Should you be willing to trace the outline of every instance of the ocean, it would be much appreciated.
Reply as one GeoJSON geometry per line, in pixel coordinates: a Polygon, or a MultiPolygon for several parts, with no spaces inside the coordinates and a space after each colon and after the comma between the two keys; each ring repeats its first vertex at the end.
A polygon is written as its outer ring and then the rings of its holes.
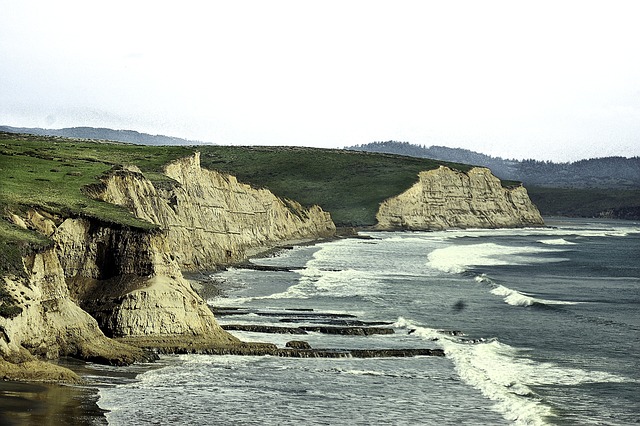
{"type": "Polygon", "coordinates": [[[243,340],[273,342],[282,347],[289,340],[305,340],[315,348],[442,348],[446,357],[302,359],[270,357],[190,355],[162,356],[158,364],[126,367],[116,380],[107,367],[93,366],[92,378],[100,385],[98,405],[107,411],[109,425],[167,424],[274,425],[294,424],[497,425],[626,425],[640,423],[640,224],[632,222],[567,219],[547,219],[547,228],[426,232],[362,232],[366,238],[351,238],[287,249],[252,262],[276,268],[271,270],[231,269],[214,275],[226,295],[208,301],[214,307],[237,308],[236,315],[218,316],[220,324],[310,325],[358,322],[392,328],[393,334],[361,336],[330,335],[313,332],[303,335],[232,332],[243,340]],[[127,367],[137,374],[124,375],[127,367]]]}

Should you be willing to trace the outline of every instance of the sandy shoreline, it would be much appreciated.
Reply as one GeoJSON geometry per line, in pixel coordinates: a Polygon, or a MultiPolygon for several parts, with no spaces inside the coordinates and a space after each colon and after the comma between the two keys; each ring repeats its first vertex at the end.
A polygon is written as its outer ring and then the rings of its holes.
{"type": "Polygon", "coordinates": [[[135,379],[139,374],[154,368],[161,368],[162,364],[138,364],[134,367],[122,367],[106,368],[70,358],[64,358],[54,362],[60,365],[70,369],[83,379],[85,383],[78,385],[71,385],[47,383],[8,381],[0,381],[0,425],[18,426],[27,425],[83,425],[102,426],[107,425],[106,412],[97,405],[99,388],[128,382],[135,379]]]}
{"type": "Polygon", "coordinates": [[[9,426],[36,425],[107,425],[106,413],[97,406],[98,394],[98,388],[89,386],[67,385],[0,381],[0,424],[9,426]]]}

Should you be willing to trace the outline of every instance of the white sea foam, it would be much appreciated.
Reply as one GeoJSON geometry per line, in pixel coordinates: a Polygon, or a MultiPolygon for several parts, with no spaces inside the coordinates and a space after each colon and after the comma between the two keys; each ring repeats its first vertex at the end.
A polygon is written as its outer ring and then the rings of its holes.
{"type": "Polygon", "coordinates": [[[409,374],[401,374],[394,371],[363,370],[357,369],[352,369],[334,368],[330,371],[341,374],[345,374],[359,376],[387,377],[394,378],[415,378],[416,376],[409,374]]]}
{"type": "Polygon", "coordinates": [[[537,241],[540,243],[550,245],[575,245],[576,243],[568,241],[562,238],[558,238],[560,239],[539,240],[537,241]]]}
{"type": "Polygon", "coordinates": [[[497,284],[485,274],[475,276],[474,281],[481,283],[486,284],[492,288],[490,292],[495,295],[503,297],[505,302],[513,306],[520,306],[524,307],[531,306],[535,304],[546,305],[574,305],[582,302],[573,302],[552,300],[537,298],[532,294],[511,289],[503,285],[497,284]]]}
{"type": "Polygon", "coordinates": [[[492,282],[488,277],[487,275],[483,273],[474,277],[474,279],[476,282],[483,283],[492,283],[492,282]]]}
{"type": "Polygon", "coordinates": [[[454,245],[443,248],[436,249],[429,253],[427,257],[428,260],[427,265],[432,268],[449,273],[461,273],[466,271],[471,267],[486,266],[509,265],[519,265],[537,263],[559,262],[567,259],[561,258],[548,258],[532,257],[533,254],[546,253],[560,253],[564,250],[544,247],[518,247],[506,246],[493,243],[480,243],[482,244],[460,245],[454,245]]]}
{"type": "Polygon", "coordinates": [[[624,237],[632,234],[636,234],[640,233],[640,227],[620,226],[602,224],[598,224],[591,227],[576,227],[566,226],[555,228],[550,227],[546,228],[523,228],[513,229],[509,228],[497,229],[474,229],[450,230],[437,232],[425,233],[425,236],[430,236],[441,239],[474,238],[485,237],[508,236],[529,236],[552,237],[624,237]]]}
{"type": "Polygon", "coordinates": [[[466,383],[480,390],[484,396],[495,402],[494,409],[502,414],[504,418],[517,424],[528,425],[546,425],[544,418],[552,415],[551,408],[543,403],[518,377],[517,371],[518,367],[508,350],[510,348],[494,340],[489,343],[471,344],[465,344],[453,336],[449,336],[427,327],[420,327],[403,318],[399,318],[393,326],[415,330],[414,334],[426,340],[432,340],[436,338],[445,351],[448,358],[452,361],[459,376],[466,383]]]}
{"type": "Polygon", "coordinates": [[[375,284],[380,278],[374,273],[352,269],[338,270],[323,270],[313,267],[308,267],[304,269],[297,271],[300,275],[300,284],[309,290],[315,296],[346,297],[370,295],[375,295],[380,293],[379,288],[375,284]]]}
{"type": "Polygon", "coordinates": [[[575,302],[556,300],[552,300],[533,297],[525,293],[510,289],[501,285],[492,289],[491,293],[500,296],[504,296],[504,301],[509,304],[515,306],[530,306],[535,304],[546,305],[575,305],[582,302],[575,302]]]}
{"type": "Polygon", "coordinates": [[[504,297],[504,301],[509,304],[515,306],[530,306],[538,302],[535,298],[526,295],[522,293],[508,288],[500,285],[491,290],[492,294],[504,297]]]}
{"type": "Polygon", "coordinates": [[[401,317],[394,323],[394,327],[414,330],[413,334],[429,341],[436,339],[443,348],[448,358],[454,363],[456,371],[464,382],[480,390],[483,395],[495,402],[494,409],[502,414],[504,418],[517,424],[528,425],[544,425],[546,418],[554,416],[552,409],[541,400],[529,386],[536,385],[578,385],[584,383],[611,383],[632,382],[632,379],[603,372],[561,367],[551,363],[539,363],[520,356],[518,350],[495,339],[490,339],[485,342],[474,344],[466,343],[458,337],[452,336],[427,327],[421,327],[401,317]]]}

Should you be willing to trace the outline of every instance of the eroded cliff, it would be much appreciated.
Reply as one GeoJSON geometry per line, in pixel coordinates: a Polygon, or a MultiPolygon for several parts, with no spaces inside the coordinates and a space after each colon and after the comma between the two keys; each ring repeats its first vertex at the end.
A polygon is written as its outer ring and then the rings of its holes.
{"type": "MultiPolygon", "coordinates": [[[[12,316],[0,317],[0,360],[0,376],[7,378],[54,381],[74,381],[79,378],[64,368],[41,362],[63,356],[72,356],[82,359],[119,365],[149,358],[141,349],[108,339],[101,330],[96,320],[80,307],[71,296],[60,260],[60,255],[54,246],[24,257],[24,274],[4,275],[2,284],[4,293],[18,304],[20,312],[12,316]]],[[[14,217],[14,221],[25,227],[29,227],[51,236],[56,234],[55,220],[32,210],[24,218],[14,217]]]]}
{"type": "Polygon", "coordinates": [[[228,264],[244,258],[254,249],[261,249],[290,240],[307,240],[329,237],[335,233],[335,227],[330,216],[319,207],[304,208],[295,201],[279,198],[266,189],[256,189],[240,182],[233,176],[201,168],[199,154],[170,163],[165,169],[165,174],[175,182],[155,186],[134,168],[115,171],[103,180],[103,184],[92,189],[93,196],[104,201],[123,206],[136,216],[158,225],[166,232],[170,251],[183,269],[209,269],[214,265],[228,264]]]}
{"type": "MultiPolygon", "coordinates": [[[[100,182],[85,188],[85,193],[94,198],[123,207],[136,217],[154,225],[152,230],[114,224],[94,218],[47,214],[43,209],[33,208],[11,215],[10,219],[15,225],[44,234],[52,243],[49,247],[35,251],[23,258],[24,272],[3,275],[3,292],[20,307],[10,315],[0,316],[0,375],[10,378],[77,380],[72,373],[51,365],[44,367],[39,359],[51,359],[65,355],[114,364],[124,364],[148,357],[139,347],[170,351],[188,351],[215,348],[240,347],[242,343],[220,328],[209,308],[182,275],[182,270],[208,270],[244,259],[248,255],[275,245],[332,236],[336,231],[330,215],[318,207],[304,208],[294,201],[278,198],[266,189],[257,189],[238,182],[235,177],[200,168],[199,154],[167,164],[163,178],[151,181],[135,167],[118,167],[103,176],[100,182]]],[[[415,186],[381,204],[377,217],[379,229],[432,229],[482,227],[510,227],[542,225],[542,218],[522,187],[506,189],[487,169],[475,168],[465,174],[442,167],[436,170],[421,172],[415,186]]]]}
{"type": "Polygon", "coordinates": [[[165,173],[169,179],[155,185],[134,168],[119,168],[104,176],[101,183],[87,188],[87,194],[105,201],[124,206],[136,216],[158,226],[152,230],[132,228],[94,219],[56,216],[34,209],[10,218],[15,225],[44,234],[54,242],[51,247],[23,258],[24,274],[4,275],[4,288],[23,310],[14,315],[0,318],[0,357],[14,364],[0,363],[0,372],[9,378],[58,379],[74,380],[73,374],[54,367],[25,368],[25,362],[32,363],[65,355],[114,364],[126,364],[147,356],[138,346],[169,351],[187,351],[242,344],[237,339],[219,327],[211,311],[182,275],[182,269],[209,269],[242,259],[249,253],[270,247],[286,240],[310,240],[333,235],[335,228],[329,214],[316,207],[306,209],[294,202],[277,198],[268,191],[239,183],[233,177],[201,169],[197,155],[168,164],[165,173]],[[28,378],[26,370],[40,371],[28,378]]]}
{"type": "Polygon", "coordinates": [[[524,187],[503,188],[499,179],[492,175],[489,169],[476,167],[465,173],[442,166],[437,169],[421,172],[417,183],[404,192],[383,202],[377,214],[378,228],[385,230],[401,229],[420,230],[438,230],[452,228],[487,228],[541,226],[544,222],[538,210],[530,200],[524,187]]]}

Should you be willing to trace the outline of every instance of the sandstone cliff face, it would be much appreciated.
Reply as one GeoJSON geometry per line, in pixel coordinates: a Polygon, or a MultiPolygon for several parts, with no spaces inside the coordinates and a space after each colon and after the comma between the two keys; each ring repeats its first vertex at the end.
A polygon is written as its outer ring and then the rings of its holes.
{"type": "Polygon", "coordinates": [[[190,285],[182,276],[179,266],[171,254],[166,237],[162,232],[148,232],[93,224],[87,219],[66,219],[58,228],[54,235],[58,248],[58,253],[72,297],[98,321],[102,330],[109,335],[117,337],[154,335],[159,336],[180,335],[193,339],[208,340],[214,343],[234,343],[235,339],[219,327],[205,302],[194,292],[190,285]]]}
{"type": "MultiPolygon", "coordinates": [[[[74,376],[64,369],[36,362],[35,356],[41,359],[53,359],[62,356],[73,356],[83,359],[114,364],[126,364],[147,358],[141,350],[108,339],[99,328],[97,321],[74,302],[70,296],[63,270],[56,251],[52,248],[25,258],[26,277],[6,276],[2,278],[6,289],[20,304],[22,312],[14,318],[0,318],[0,357],[26,367],[14,369],[15,378],[26,378],[40,380],[74,380],[74,376]]],[[[8,378],[14,378],[9,373],[8,378]]]]}
{"type": "Polygon", "coordinates": [[[405,192],[382,203],[377,214],[378,228],[385,230],[401,229],[420,230],[438,230],[450,228],[486,228],[540,226],[545,224],[538,210],[530,200],[524,187],[510,188],[503,188],[499,179],[492,175],[489,169],[476,167],[465,174],[442,166],[440,168],[419,173],[419,181],[405,192]]]}
{"type": "MultiPolygon", "coordinates": [[[[183,269],[209,269],[242,259],[253,250],[265,249],[287,240],[309,240],[334,235],[335,227],[329,215],[317,207],[306,209],[294,202],[277,198],[270,192],[239,183],[234,177],[201,169],[198,154],[168,165],[165,172],[172,180],[156,186],[134,168],[115,171],[86,191],[98,199],[127,207],[135,216],[158,225],[158,229],[149,231],[103,223],[94,219],[55,217],[34,209],[10,219],[18,226],[40,232],[55,242],[53,247],[23,259],[25,276],[2,276],[6,289],[23,309],[13,318],[0,318],[0,357],[15,363],[9,366],[5,361],[0,366],[0,375],[25,377],[36,357],[50,359],[65,355],[115,364],[129,363],[146,356],[140,349],[109,339],[113,336],[142,347],[161,347],[165,351],[225,346],[240,344],[237,339],[220,328],[209,308],[182,276],[183,269]]],[[[62,369],[47,367],[31,378],[74,378],[62,369]]]]}
{"type": "Polygon", "coordinates": [[[139,173],[132,169],[116,172],[103,181],[103,187],[97,188],[93,195],[98,199],[126,207],[136,216],[158,225],[166,232],[170,251],[183,269],[209,269],[214,265],[225,264],[243,259],[251,249],[267,247],[288,240],[314,239],[331,236],[335,233],[335,227],[328,213],[316,206],[306,209],[294,201],[278,198],[266,189],[256,189],[238,182],[235,177],[217,172],[201,169],[199,154],[179,160],[166,167],[165,174],[175,180],[175,184],[156,187],[139,173]]]}

